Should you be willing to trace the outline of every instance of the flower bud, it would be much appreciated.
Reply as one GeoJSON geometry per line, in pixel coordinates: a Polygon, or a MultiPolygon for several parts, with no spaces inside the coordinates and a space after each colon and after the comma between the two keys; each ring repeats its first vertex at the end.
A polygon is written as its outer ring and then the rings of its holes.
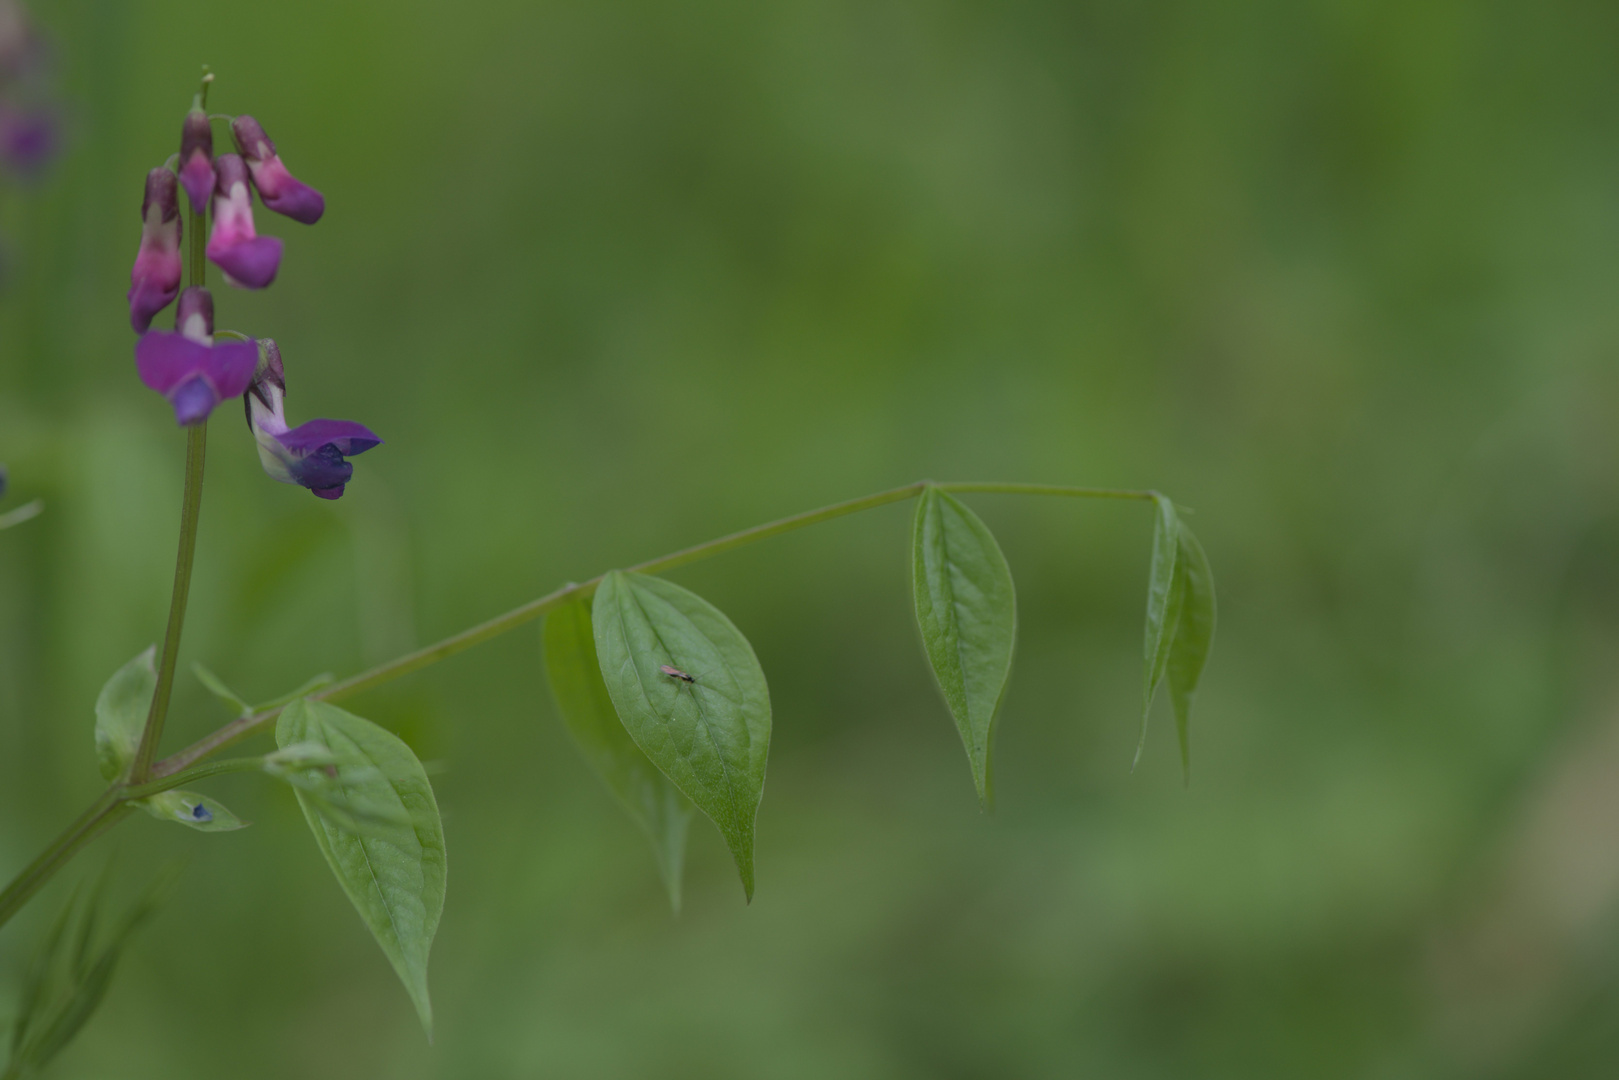
{"type": "Polygon", "coordinates": [[[253,216],[249,174],[242,158],[234,154],[225,154],[216,159],[217,179],[213,208],[214,219],[206,250],[207,257],[221,267],[231,285],[253,289],[264,288],[274,281],[282,255],[283,243],[279,238],[257,236],[253,216]]]}
{"type": "Polygon", "coordinates": [[[148,331],[135,344],[138,375],[148,387],[162,394],[171,402],[177,422],[183,426],[203,422],[221,401],[243,394],[252,380],[259,353],[253,342],[213,343],[213,304],[210,292],[196,286],[183,291],[176,309],[176,331],[148,331]]]}
{"type": "Polygon", "coordinates": [[[200,214],[205,213],[216,184],[213,156],[212,128],[206,113],[199,105],[188,111],[183,125],[178,174],[181,185],[186,189],[193,212],[200,214]]]}
{"type": "Polygon", "coordinates": [[[214,308],[211,292],[206,288],[194,286],[189,288],[181,295],[176,310],[175,330],[187,338],[205,345],[211,345],[213,340],[214,308]]]}
{"type": "Polygon", "coordinates": [[[279,482],[302,485],[318,497],[335,500],[342,495],[354,469],[344,458],[360,454],[382,443],[367,427],[356,422],[316,419],[289,430],[284,415],[285,377],[280,352],[273,340],[260,339],[257,368],[244,399],[248,422],[258,445],[261,462],[267,474],[279,482]]]}
{"type": "Polygon", "coordinates": [[[236,118],[231,125],[235,142],[246,162],[263,204],[269,209],[305,224],[315,224],[324,212],[324,198],[319,192],[293,177],[277,154],[275,146],[256,119],[245,115],[236,118]]]}
{"type": "Polygon", "coordinates": [[[155,314],[173,302],[179,291],[183,270],[181,250],[182,225],[178,201],[178,183],[175,174],[166,168],[157,168],[148,173],[142,207],[143,226],[140,245],[131,274],[131,285],[128,295],[131,324],[136,332],[146,332],[155,314]]]}

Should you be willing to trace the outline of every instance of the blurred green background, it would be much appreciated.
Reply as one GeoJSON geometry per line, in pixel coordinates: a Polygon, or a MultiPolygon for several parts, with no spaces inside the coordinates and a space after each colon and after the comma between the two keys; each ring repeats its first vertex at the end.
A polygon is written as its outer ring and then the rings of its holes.
{"type": "MultiPolygon", "coordinates": [[[[201,659],[249,696],[265,699],[324,669],[345,675],[555,587],[752,523],[923,477],[1159,487],[1193,509],[1220,586],[1222,625],[1198,706],[1191,788],[1182,787],[1166,708],[1132,776],[1150,512],[1144,506],[971,498],[1003,543],[1021,589],[1021,642],[997,750],[999,809],[980,817],[965,756],[927,672],[908,607],[908,509],[889,507],[677,572],[749,634],[771,680],[776,718],[751,908],[712,826],[695,826],[684,913],[671,920],[646,845],[573,749],[546,696],[534,627],[351,703],[435,761],[450,850],[449,902],[432,961],[438,1044],[427,1048],[405,995],[322,863],[289,793],[247,776],[208,786],[256,827],[205,837],[135,819],[92,849],[0,936],[5,996],[70,887],[114,856],[127,894],[178,851],[190,868],[57,1075],[119,1078],[1610,1077],[1619,1046],[1619,108],[1619,8],[1609,2],[858,3],[281,1],[263,5],[35,0],[60,60],[70,150],[39,187],[3,196],[11,275],[0,301],[0,452],[14,487],[0,510],[43,496],[45,516],[0,535],[0,873],[10,874],[96,794],[91,705],[104,677],[162,633],[185,440],[134,375],[125,301],[143,174],[172,153],[201,62],[218,70],[212,109],[256,115],[330,208],[313,230],[261,212],[260,227],[289,241],[279,282],[261,295],[219,290],[220,324],[281,341],[292,418],[354,417],[383,434],[340,504],[268,481],[233,410],[217,414],[184,662],[201,659]]],[[[183,674],[167,742],[175,749],[228,717],[183,674]]]]}

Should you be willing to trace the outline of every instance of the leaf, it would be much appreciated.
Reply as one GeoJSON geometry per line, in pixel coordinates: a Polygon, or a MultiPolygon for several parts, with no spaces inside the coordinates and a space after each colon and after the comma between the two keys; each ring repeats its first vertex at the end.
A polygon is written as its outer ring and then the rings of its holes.
{"type": "Polygon", "coordinates": [[[202,664],[194,662],[192,668],[194,674],[210,692],[232,708],[243,718],[283,706],[294,700],[308,695],[335,681],[335,676],[329,672],[315,676],[293,691],[260,705],[252,705],[233,691],[216,675],[202,664]]]}
{"type": "Polygon", "coordinates": [[[668,777],[657,769],[626,732],[603,681],[593,631],[590,607],[576,599],[547,615],[542,645],[550,684],[561,716],[582,753],[633,819],[648,834],[673,910],[680,910],[682,867],[692,805],[668,777]]]}
{"type": "Polygon", "coordinates": [[[1176,719],[1184,776],[1189,783],[1189,721],[1192,702],[1211,647],[1216,625],[1216,600],[1211,571],[1205,552],[1190,530],[1182,522],[1179,527],[1179,555],[1177,568],[1183,602],[1167,665],[1167,676],[1176,719]]]}
{"type": "Polygon", "coordinates": [[[301,699],[288,705],[279,718],[275,735],[279,747],[312,742],[329,748],[343,764],[333,766],[347,785],[369,802],[400,814],[412,823],[383,835],[358,835],[331,819],[318,798],[303,790],[295,791],[317,843],[337,878],[403,983],[431,1040],[432,1014],[427,984],[427,963],[444,903],[446,862],[441,820],[431,786],[417,757],[402,740],[373,723],[326,703],[301,699]]]}
{"type": "Polygon", "coordinates": [[[95,741],[99,767],[104,779],[113,780],[119,777],[134,757],[146,722],[157,680],[154,645],[116,671],[101,690],[95,706],[96,716],[95,741]]]}
{"type": "Polygon", "coordinates": [[[117,924],[109,940],[97,950],[93,946],[104,893],[105,877],[81,908],[75,894],[55,924],[28,975],[12,1037],[12,1056],[6,1076],[31,1075],[46,1066],[79,1032],[103,1000],[123,951],[136,931],[156,909],[177,875],[172,867],[156,879],[117,924]],[[62,946],[69,937],[77,940],[70,956],[62,946]],[[76,931],[67,933],[76,911],[79,921],[76,931]]]}
{"type": "Polygon", "coordinates": [[[930,664],[966,748],[982,807],[987,810],[993,803],[992,755],[996,721],[1009,677],[1016,631],[1015,591],[1008,565],[991,532],[973,512],[949,494],[929,486],[920,497],[913,532],[913,594],[916,616],[930,664]]]}
{"type": "Polygon", "coordinates": [[[246,827],[244,822],[217,800],[189,791],[171,789],[141,800],[137,804],[158,820],[170,821],[204,832],[234,831],[246,827]]]}
{"type": "Polygon", "coordinates": [[[717,825],[735,860],[748,900],[755,890],[753,857],[755,822],[764,782],[771,728],[771,710],[766,680],[748,641],[722,613],[697,595],[659,578],[613,571],[605,576],[593,600],[593,631],[603,681],[623,726],[644,754],[717,825]],[[690,677],[689,682],[665,671],[665,667],[690,677]]]}
{"type": "Polygon", "coordinates": [[[199,662],[193,662],[192,667],[193,674],[209,691],[244,718],[253,715],[253,709],[246,701],[229,689],[219,677],[199,662]]]}
{"type": "Polygon", "coordinates": [[[1179,533],[1178,517],[1172,502],[1163,496],[1154,494],[1157,516],[1155,525],[1146,614],[1144,654],[1145,665],[1142,730],[1131,769],[1138,765],[1145,746],[1148,721],[1153,697],[1164,676],[1179,616],[1182,597],[1181,580],[1176,574],[1179,533]]]}

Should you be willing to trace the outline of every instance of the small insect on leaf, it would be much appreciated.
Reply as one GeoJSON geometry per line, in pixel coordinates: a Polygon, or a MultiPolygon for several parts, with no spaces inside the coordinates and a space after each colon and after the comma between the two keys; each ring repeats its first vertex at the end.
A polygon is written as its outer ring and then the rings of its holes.
{"type": "Polygon", "coordinates": [[[594,597],[591,623],[599,668],[613,708],[636,745],[718,827],[733,855],[747,897],[751,899],[754,883],[754,831],[765,775],[771,728],[771,713],[766,680],[750,644],[724,614],[699,596],[660,578],[614,571],[606,574],[594,597]],[[686,674],[693,669],[701,673],[701,683],[686,674]]]}

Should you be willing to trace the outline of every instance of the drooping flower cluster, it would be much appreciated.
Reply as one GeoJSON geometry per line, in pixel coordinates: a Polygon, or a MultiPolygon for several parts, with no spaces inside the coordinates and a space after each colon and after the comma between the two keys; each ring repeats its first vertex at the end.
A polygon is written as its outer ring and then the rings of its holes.
{"type": "Polygon", "coordinates": [[[213,155],[212,121],[204,108],[207,80],[183,122],[180,151],[171,166],[156,168],[146,176],[140,244],[132,270],[128,302],[131,325],[138,334],[135,363],[142,382],[168,399],[180,426],[203,423],[222,401],[241,395],[266,473],[282,482],[298,484],[327,500],[341,497],[354,469],[346,458],[381,444],[376,435],[359,423],[319,419],[289,429],[282,409],[287,383],[279,349],[273,341],[222,331],[234,341],[215,341],[213,296],[197,279],[203,257],[217,265],[231,285],[262,290],[275,280],[285,247],[281,239],[257,234],[253,213],[254,191],[265,207],[304,224],[315,224],[324,214],[324,196],[292,176],[260,123],[249,115],[232,119],[231,130],[240,154],[213,155]],[[192,286],[181,291],[185,265],[180,191],[184,190],[191,214],[192,286]],[[150,329],[153,318],[178,298],[174,331],[150,329]],[[202,230],[211,214],[213,227],[202,245],[202,230]]]}

